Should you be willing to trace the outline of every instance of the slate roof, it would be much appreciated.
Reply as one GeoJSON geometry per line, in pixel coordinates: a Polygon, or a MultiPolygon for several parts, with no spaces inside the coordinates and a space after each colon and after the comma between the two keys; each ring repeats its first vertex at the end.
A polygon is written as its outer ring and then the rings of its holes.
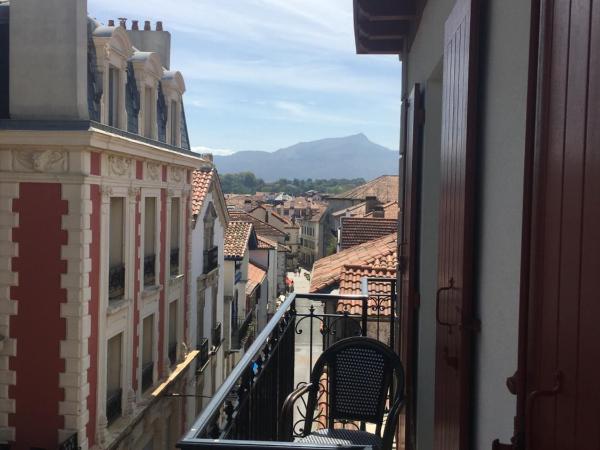
{"type": "MultiPolygon", "coordinates": [[[[370,266],[360,265],[344,265],[340,273],[339,294],[354,295],[362,293],[362,278],[367,277],[386,277],[393,281],[396,277],[396,269],[382,268],[375,268],[370,266]]],[[[369,294],[374,296],[369,299],[368,315],[377,316],[391,316],[391,283],[387,282],[371,281],[368,284],[369,294]]],[[[342,312],[347,311],[351,314],[362,314],[362,300],[357,300],[339,299],[337,307],[337,312],[342,312]]]]}
{"type": "Polygon", "coordinates": [[[266,278],[266,271],[261,268],[253,263],[248,263],[248,279],[246,285],[245,291],[247,295],[252,295],[259,285],[260,286],[266,278]]]}
{"type": "Polygon", "coordinates": [[[252,223],[257,234],[262,236],[275,237],[282,237],[286,236],[286,233],[259,219],[249,214],[244,211],[234,210],[230,210],[229,214],[232,220],[237,221],[242,221],[252,223]]]}
{"type": "Polygon", "coordinates": [[[224,255],[225,259],[242,259],[253,235],[253,226],[251,223],[238,221],[230,221],[226,229],[224,240],[224,255]]]}
{"type": "Polygon", "coordinates": [[[217,172],[214,168],[209,169],[202,168],[204,169],[195,170],[192,174],[192,192],[191,196],[192,210],[192,215],[197,215],[200,211],[203,203],[210,189],[212,183],[213,177],[217,172]]]}
{"type": "Polygon", "coordinates": [[[399,181],[399,176],[395,175],[383,175],[360,186],[354,188],[341,194],[332,197],[330,198],[345,199],[352,199],[365,200],[367,196],[375,196],[381,202],[385,202],[398,201],[399,181]]]}
{"type": "Polygon", "coordinates": [[[388,235],[397,231],[398,222],[396,219],[353,217],[344,217],[341,219],[340,242],[340,249],[346,249],[388,235]]]}
{"type": "Polygon", "coordinates": [[[321,292],[328,288],[332,288],[339,283],[342,270],[345,265],[363,265],[375,268],[396,269],[398,257],[397,248],[397,234],[393,233],[387,236],[355,246],[318,260],[313,267],[309,292],[321,292]]]}

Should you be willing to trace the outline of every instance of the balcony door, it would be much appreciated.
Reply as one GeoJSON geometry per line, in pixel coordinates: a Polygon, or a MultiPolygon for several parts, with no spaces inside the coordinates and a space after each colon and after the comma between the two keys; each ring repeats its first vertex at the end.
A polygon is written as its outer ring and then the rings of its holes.
{"type": "Polygon", "coordinates": [[[600,370],[600,290],[597,283],[600,273],[600,0],[543,1],[541,5],[540,62],[538,88],[537,146],[534,161],[533,208],[530,258],[531,264],[530,279],[527,374],[525,405],[525,447],[529,450],[587,450],[600,448],[600,385],[598,381],[600,370]]]}
{"type": "Polygon", "coordinates": [[[404,104],[404,144],[402,164],[404,181],[404,185],[400,244],[401,264],[399,276],[401,289],[400,340],[400,354],[406,373],[406,412],[404,429],[405,433],[403,440],[407,450],[415,449],[416,423],[416,415],[415,411],[416,399],[415,385],[416,371],[416,336],[418,319],[417,314],[418,300],[418,243],[420,183],[421,177],[422,127],[424,115],[420,87],[417,83],[413,88],[409,97],[404,104]]]}
{"type": "Polygon", "coordinates": [[[475,177],[476,131],[477,127],[476,120],[478,28],[478,0],[458,0],[445,23],[443,79],[441,162],[438,258],[438,287],[436,299],[436,362],[435,383],[434,450],[465,450],[470,448],[470,431],[469,426],[471,387],[471,351],[472,335],[476,328],[472,317],[473,275],[473,239],[474,217],[473,204],[475,177]]]}

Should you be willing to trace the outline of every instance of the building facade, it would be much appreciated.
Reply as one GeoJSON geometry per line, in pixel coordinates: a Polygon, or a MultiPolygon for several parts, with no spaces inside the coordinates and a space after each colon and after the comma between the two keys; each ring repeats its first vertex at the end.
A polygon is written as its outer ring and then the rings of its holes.
{"type": "Polygon", "coordinates": [[[196,400],[172,397],[166,394],[183,392],[194,379],[197,353],[190,347],[188,314],[190,301],[190,192],[192,171],[206,163],[189,149],[182,97],[186,87],[181,74],[169,68],[170,36],[158,23],[155,29],[127,30],[124,23],[103,25],[87,17],[87,4],[82,0],[36,2],[23,0],[0,3],[0,53],[9,57],[2,82],[0,133],[0,333],[4,337],[0,357],[3,370],[0,384],[4,400],[0,409],[0,441],[9,444],[11,449],[54,448],[69,440],[82,448],[171,449],[186,425],[186,402],[196,400]]]}

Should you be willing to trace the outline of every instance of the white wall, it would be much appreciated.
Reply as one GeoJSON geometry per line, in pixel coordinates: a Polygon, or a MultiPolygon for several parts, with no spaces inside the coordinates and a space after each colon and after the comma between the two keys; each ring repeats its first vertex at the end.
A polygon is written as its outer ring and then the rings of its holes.
{"type": "Polygon", "coordinates": [[[479,209],[478,225],[479,231],[479,253],[475,266],[478,270],[476,293],[482,328],[476,343],[475,410],[475,448],[491,448],[491,442],[498,437],[503,442],[509,442],[513,434],[513,420],[516,410],[516,397],[509,393],[506,387],[506,378],[513,375],[517,367],[520,270],[527,83],[530,3],[519,0],[491,0],[482,20],[482,28],[488,31],[482,43],[484,68],[480,81],[482,95],[480,107],[484,118],[480,127],[482,148],[480,164],[479,209]]]}

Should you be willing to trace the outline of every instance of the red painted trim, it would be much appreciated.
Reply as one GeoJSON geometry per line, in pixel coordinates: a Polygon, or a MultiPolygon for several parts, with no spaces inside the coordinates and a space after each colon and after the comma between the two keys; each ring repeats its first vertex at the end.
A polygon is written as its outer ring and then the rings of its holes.
{"type": "Polygon", "coordinates": [[[141,161],[136,161],[136,179],[141,180],[143,179],[143,162],[141,161]]]}
{"type": "Polygon", "coordinates": [[[138,328],[140,321],[139,299],[140,293],[140,285],[141,257],[140,253],[141,239],[140,231],[141,221],[141,198],[140,194],[136,194],[135,215],[135,245],[134,290],[134,302],[133,325],[133,351],[132,356],[133,360],[132,369],[132,388],[137,391],[138,385],[138,377],[137,375],[139,362],[138,353],[140,337],[138,328]]]}
{"type": "MultiPolygon", "coordinates": [[[[159,271],[159,277],[160,283],[163,287],[160,292],[159,301],[158,342],[158,352],[159,356],[158,367],[159,378],[163,376],[165,371],[164,362],[165,355],[164,354],[164,333],[166,309],[165,302],[166,304],[165,294],[166,278],[165,261],[168,260],[166,244],[166,206],[167,194],[166,189],[162,188],[161,190],[160,231],[160,248],[159,271]]],[[[163,165],[163,178],[166,174],[166,167],[163,165]]]]}
{"type": "Polygon", "coordinates": [[[191,214],[189,201],[187,201],[185,205],[185,211],[184,228],[185,226],[184,237],[185,241],[182,246],[184,250],[184,259],[183,257],[184,265],[183,269],[184,279],[184,329],[183,333],[184,339],[188,334],[189,327],[190,293],[190,289],[188,276],[189,270],[188,270],[191,266],[190,251],[189,247],[190,243],[190,214],[191,214]]]}
{"type": "Polygon", "coordinates": [[[93,175],[101,175],[101,157],[100,153],[96,152],[91,152],[90,157],[90,174],[93,175]]]}
{"type": "Polygon", "coordinates": [[[162,165],[162,181],[165,182],[167,181],[167,166],[162,165]]]}
{"type": "Polygon", "coordinates": [[[61,246],[68,243],[67,232],[62,230],[61,219],[68,209],[68,203],[61,198],[61,185],[54,183],[20,183],[20,198],[13,201],[13,211],[19,213],[19,228],[13,228],[13,240],[18,244],[19,256],[12,260],[13,270],[18,273],[19,285],[11,288],[11,297],[18,301],[18,315],[10,316],[10,337],[17,340],[17,356],[9,357],[9,368],[16,372],[17,384],[9,387],[9,397],[16,400],[16,414],[9,414],[9,425],[16,428],[16,443],[10,447],[14,450],[28,450],[32,447],[47,448],[56,448],[58,444],[58,429],[64,428],[64,418],[59,415],[59,402],[64,401],[64,391],[59,387],[59,374],[65,370],[65,361],[60,356],[60,341],[66,339],[66,320],[60,317],[60,305],[66,301],[66,290],[61,287],[61,275],[67,272],[67,262],[61,259],[61,246]]]}
{"type": "Polygon", "coordinates": [[[88,442],[90,447],[95,444],[96,428],[97,392],[98,360],[98,346],[100,290],[99,278],[100,276],[100,236],[101,228],[100,224],[101,220],[101,194],[99,185],[90,185],[90,194],[92,205],[92,213],[90,219],[90,223],[92,239],[89,252],[92,265],[90,275],[90,281],[91,297],[89,305],[89,313],[91,317],[91,332],[88,342],[88,350],[90,357],[90,366],[88,370],[89,393],[87,401],[89,420],[87,427],[87,434],[88,442]]]}

